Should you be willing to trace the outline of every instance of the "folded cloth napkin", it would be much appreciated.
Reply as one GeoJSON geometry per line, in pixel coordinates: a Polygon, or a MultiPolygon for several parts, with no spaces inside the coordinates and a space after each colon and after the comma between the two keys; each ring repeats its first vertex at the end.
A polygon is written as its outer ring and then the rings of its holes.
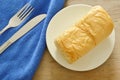
{"type": "Polygon", "coordinates": [[[24,23],[18,26],[19,27],[11,28],[9,29],[0,36],[0,45],[1,45],[8,39],[17,31],[28,21],[34,17],[40,14],[45,13],[47,14],[47,17],[41,22],[21,38],[14,43],[5,50],[0,56],[0,80],[32,80],[32,78],[39,64],[43,54],[46,47],[46,42],[45,38],[46,34],[46,30],[49,22],[54,15],[62,8],[64,4],[64,0],[0,0],[0,30],[1,30],[7,25],[10,18],[20,9],[27,3],[30,3],[34,8],[34,10],[26,21],[22,22],[24,23]]]}

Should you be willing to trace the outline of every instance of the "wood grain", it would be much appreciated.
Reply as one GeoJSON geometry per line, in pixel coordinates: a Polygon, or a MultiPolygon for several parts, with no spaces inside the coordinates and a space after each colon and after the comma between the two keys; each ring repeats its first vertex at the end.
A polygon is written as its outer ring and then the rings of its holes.
{"type": "Polygon", "coordinates": [[[120,71],[120,44],[119,46],[120,42],[120,36],[119,38],[120,32],[120,0],[67,0],[65,4],[65,7],[70,5],[77,4],[85,4],[94,5],[92,6],[96,5],[100,5],[106,9],[111,16],[114,22],[115,26],[115,34],[116,32],[115,38],[116,38],[115,42],[115,46],[111,56],[110,57],[104,64],[97,68],[93,70],[84,72],[78,72],[69,70],[61,66],[57,63],[53,59],[47,49],[46,50],[45,52],[42,60],[33,78],[33,80],[120,80],[120,75],[119,77],[120,71]]]}

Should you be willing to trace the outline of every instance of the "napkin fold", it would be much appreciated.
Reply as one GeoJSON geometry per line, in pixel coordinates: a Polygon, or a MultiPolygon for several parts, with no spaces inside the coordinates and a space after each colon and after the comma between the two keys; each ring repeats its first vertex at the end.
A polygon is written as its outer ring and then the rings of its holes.
{"type": "Polygon", "coordinates": [[[40,14],[45,13],[47,14],[47,17],[31,30],[21,38],[19,39],[6,49],[0,56],[0,80],[32,80],[32,78],[37,68],[39,63],[40,63],[42,56],[46,47],[46,38],[45,40],[46,34],[46,30],[48,26],[49,22],[54,15],[61,9],[62,9],[64,4],[64,0],[0,0],[0,30],[2,30],[8,23],[10,18],[20,9],[27,3],[30,3],[34,8],[34,10],[28,18],[20,25],[14,28],[11,28],[9,29],[1,35],[0,36],[0,45],[1,45],[7,40],[16,32],[27,22],[34,17],[40,14]]]}

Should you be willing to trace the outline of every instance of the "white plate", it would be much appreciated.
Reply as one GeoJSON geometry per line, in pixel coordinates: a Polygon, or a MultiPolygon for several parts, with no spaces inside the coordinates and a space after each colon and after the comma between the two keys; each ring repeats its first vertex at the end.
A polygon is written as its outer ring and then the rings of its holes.
{"type": "Polygon", "coordinates": [[[115,37],[115,32],[113,29],[113,31],[109,37],[102,42],[96,47],[87,54],[75,62],[76,63],[71,64],[67,63],[65,59],[61,56],[59,51],[57,49],[54,43],[55,38],[62,33],[78,20],[82,17],[87,14],[87,13],[91,8],[92,7],[88,5],[78,4],[77,5],[73,5],[65,8],[58,12],[52,19],[49,24],[46,35],[47,46],[49,51],[51,55],[58,63],[66,68],[77,71],[86,71],[91,70],[95,68],[96,68],[102,64],[108,59],[111,54],[114,47],[115,37]]]}

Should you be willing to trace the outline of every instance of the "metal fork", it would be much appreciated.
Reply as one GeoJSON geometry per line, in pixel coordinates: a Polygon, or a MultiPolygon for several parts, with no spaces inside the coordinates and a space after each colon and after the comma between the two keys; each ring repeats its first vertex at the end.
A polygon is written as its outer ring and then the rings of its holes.
{"type": "Polygon", "coordinates": [[[0,31],[0,35],[1,34],[9,28],[18,26],[20,24],[27,18],[34,9],[28,2],[24,7],[15,14],[10,20],[8,24],[4,29],[0,31]]]}

